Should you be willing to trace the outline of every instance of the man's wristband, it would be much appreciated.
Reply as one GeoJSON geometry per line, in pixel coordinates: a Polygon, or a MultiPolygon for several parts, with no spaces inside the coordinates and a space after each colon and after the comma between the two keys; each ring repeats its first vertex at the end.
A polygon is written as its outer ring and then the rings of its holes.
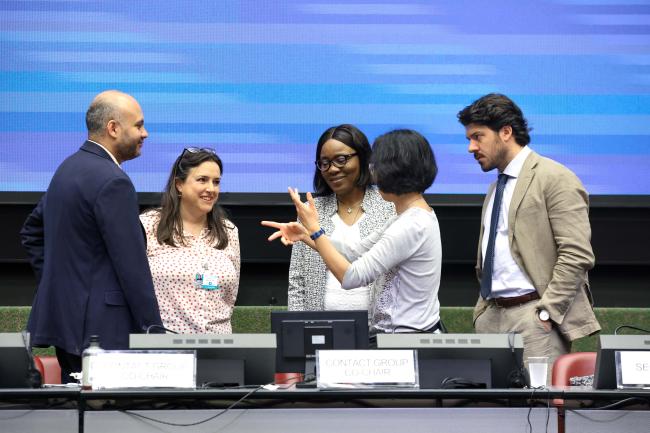
{"type": "Polygon", "coordinates": [[[310,235],[310,238],[315,241],[317,238],[326,233],[325,232],[321,227],[319,230],[310,235]]]}

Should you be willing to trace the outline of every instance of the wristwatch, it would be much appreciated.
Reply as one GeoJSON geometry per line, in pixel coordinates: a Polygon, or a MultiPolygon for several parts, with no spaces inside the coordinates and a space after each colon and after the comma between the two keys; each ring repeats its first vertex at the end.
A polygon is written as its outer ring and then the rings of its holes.
{"type": "Polygon", "coordinates": [[[310,235],[310,238],[315,241],[317,238],[326,233],[325,232],[321,227],[319,230],[315,232],[310,235]]]}
{"type": "Polygon", "coordinates": [[[541,309],[542,310],[538,310],[538,316],[540,320],[546,322],[550,320],[550,316],[547,310],[541,309]]]}

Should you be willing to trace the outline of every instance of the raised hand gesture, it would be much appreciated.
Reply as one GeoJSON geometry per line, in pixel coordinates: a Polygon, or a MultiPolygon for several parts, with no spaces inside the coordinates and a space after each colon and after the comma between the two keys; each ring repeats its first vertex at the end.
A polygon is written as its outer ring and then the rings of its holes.
{"type": "Polygon", "coordinates": [[[297,222],[282,223],[273,221],[262,221],[261,225],[277,229],[277,231],[270,235],[267,240],[271,241],[280,238],[280,241],[286,246],[292,245],[296,242],[301,241],[307,242],[310,238],[306,228],[301,224],[297,222]]]}
{"type": "Polygon", "coordinates": [[[310,238],[310,234],[319,230],[318,215],[311,193],[307,193],[308,203],[303,203],[300,199],[297,189],[289,188],[289,193],[296,208],[297,215],[300,222],[295,222],[283,223],[272,221],[262,221],[261,225],[277,229],[278,230],[269,236],[267,240],[272,241],[279,238],[282,243],[287,246],[292,245],[296,242],[302,241],[313,247],[313,242],[310,238]]]}
{"type": "Polygon", "coordinates": [[[307,193],[307,202],[303,203],[297,190],[295,189],[289,188],[289,193],[295,206],[298,218],[301,223],[307,230],[309,235],[320,229],[318,212],[317,212],[313,198],[310,192],[307,193]]]}

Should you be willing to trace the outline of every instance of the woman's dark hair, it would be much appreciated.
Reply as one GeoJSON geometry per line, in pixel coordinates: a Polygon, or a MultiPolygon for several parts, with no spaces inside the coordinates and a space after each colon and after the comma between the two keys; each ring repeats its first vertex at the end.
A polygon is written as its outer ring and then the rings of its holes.
{"type": "Polygon", "coordinates": [[[524,117],[522,111],[511,99],[506,96],[501,94],[491,93],[480,98],[459,112],[457,116],[460,123],[464,126],[474,124],[487,127],[493,131],[498,133],[504,126],[511,126],[516,141],[520,146],[524,146],[530,143],[530,139],[529,132],[533,129],[528,127],[527,121],[524,117]]]}
{"type": "Polygon", "coordinates": [[[373,144],[371,161],[373,177],[379,189],[383,192],[399,195],[415,192],[422,193],[433,184],[438,171],[434,154],[427,140],[421,134],[412,130],[401,129],[391,131],[378,137],[373,144]]]}
{"type": "MultiPolygon", "coordinates": [[[[223,164],[218,155],[210,149],[185,149],[181,155],[176,159],[161,198],[160,220],[157,230],[157,238],[159,243],[176,247],[175,237],[182,245],[186,245],[183,235],[183,224],[180,212],[180,197],[176,185],[177,180],[185,182],[191,170],[207,161],[215,162],[219,166],[221,174],[223,174],[223,164]]],[[[212,209],[207,216],[207,222],[209,233],[207,238],[211,241],[217,239],[216,249],[224,249],[228,244],[228,237],[226,231],[226,213],[216,202],[212,209]]]]}
{"type": "MultiPolygon", "coordinates": [[[[360,174],[355,184],[364,189],[371,183],[371,178],[368,167],[371,153],[371,148],[367,138],[364,133],[354,126],[349,124],[343,124],[341,125],[328,128],[319,138],[316,150],[316,160],[319,160],[322,147],[328,140],[333,139],[341,142],[355,151],[359,160],[360,174]]],[[[320,170],[316,167],[313,180],[314,196],[321,196],[333,194],[333,192],[325,180],[320,170]]]]}

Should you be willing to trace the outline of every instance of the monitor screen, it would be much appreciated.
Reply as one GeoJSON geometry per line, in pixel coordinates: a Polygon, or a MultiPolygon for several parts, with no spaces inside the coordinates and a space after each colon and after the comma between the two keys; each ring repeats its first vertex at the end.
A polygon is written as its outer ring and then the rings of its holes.
{"type": "Polygon", "coordinates": [[[597,353],[596,364],[593,385],[593,389],[617,389],[617,384],[616,378],[615,355],[615,351],[650,351],[650,336],[646,335],[599,335],[599,349],[597,353]]]}
{"type": "Polygon", "coordinates": [[[347,311],[271,311],[271,322],[272,332],[277,335],[277,347],[276,368],[278,373],[302,373],[310,375],[315,373],[314,367],[316,350],[339,349],[367,349],[369,341],[368,330],[368,312],[364,310],[351,310],[347,311]]]}
{"type": "Polygon", "coordinates": [[[377,349],[417,349],[421,388],[463,387],[484,386],[490,388],[500,388],[523,387],[526,382],[523,372],[523,340],[520,334],[377,334],[377,349]],[[448,384],[443,386],[444,381],[448,384]]]}
{"type": "Polygon", "coordinates": [[[30,364],[34,361],[30,360],[31,355],[28,351],[29,343],[29,334],[25,334],[26,341],[24,341],[22,333],[0,333],[0,388],[25,388],[34,387],[40,385],[39,383],[33,383],[34,379],[34,367],[30,364]]]}
{"type": "Polygon", "coordinates": [[[495,173],[483,173],[467,150],[464,128],[456,121],[457,112],[483,94],[496,91],[512,96],[533,127],[531,148],[568,166],[579,176],[591,195],[650,195],[650,135],[646,134],[650,113],[650,90],[647,4],[638,0],[539,0],[526,2],[473,0],[312,2],[291,0],[253,1],[78,0],[74,1],[2,1],[0,81],[0,192],[45,190],[57,166],[80,146],[86,135],[84,114],[93,96],[103,89],[119,89],[136,96],[142,107],[149,136],[139,157],[123,165],[139,192],[161,192],[173,163],[184,147],[214,147],[224,162],[222,193],[285,193],[289,185],[306,192],[312,188],[316,142],[327,127],[343,123],[354,123],[372,139],[392,128],[408,128],[420,131],[433,146],[440,171],[428,194],[484,194],[495,173]],[[482,25],[466,25],[480,16],[482,25]]]}
{"type": "Polygon", "coordinates": [[[197,387],[208,387],[260,385],[274,382],[276,339],[274,334],[231,334],[227,335],[209,334],[130,334],[130,349],[181,350],[197,350],[197,387]]]}

